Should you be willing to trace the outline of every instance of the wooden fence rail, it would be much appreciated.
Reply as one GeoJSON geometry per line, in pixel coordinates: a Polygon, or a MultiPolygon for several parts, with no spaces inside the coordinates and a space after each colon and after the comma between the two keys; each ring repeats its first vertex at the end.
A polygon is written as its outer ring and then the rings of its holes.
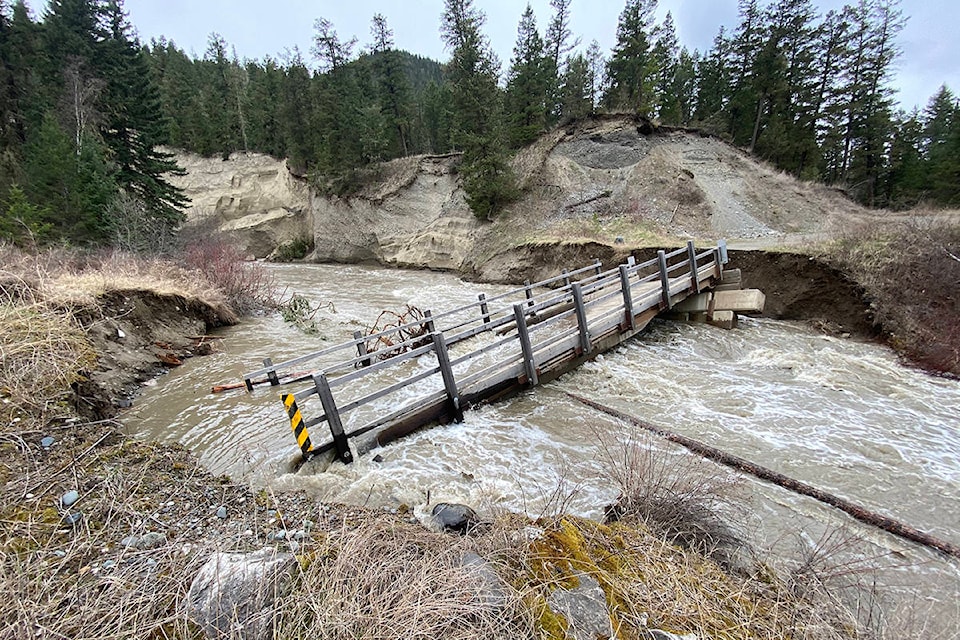
{"type": "Polygon", "coordinates": [[[293,380],[298,383],[309,377],[312,384],[298,391],[281,395],[304,460],[330,450],[345,464],[353,461],[349,440],[370,433],[379,445],[434,421],[462,421],[464,408],[551,380],[597,354],[637,334],[658,313],[720,281],[727,250],[722,240],[718,246],[698,253],[692,241],[678,251],[659,251],[656,258],[639,264],[632,260],[604,272],[600,261],[490,298],[479,294],[477,302],[435,315],[428,311],[423,319],[366,336],[357,332],[353,340],[276,364],[266,358],[264,367],[243,376],[249,392],[263,375],[275,387],[306,363],[337,355],[341,360],[293,380]],[[389,357],[365,349],[370,340],[416,335],[389,345],[389,357]],[[316,444],[310,436],[311,429],[326,422],[331,439],[316,444]],[[321,414],[306,420],[301,407],[316,395],[321,414]],[[478,338],[472,349],[466,341],[478,338]]]}

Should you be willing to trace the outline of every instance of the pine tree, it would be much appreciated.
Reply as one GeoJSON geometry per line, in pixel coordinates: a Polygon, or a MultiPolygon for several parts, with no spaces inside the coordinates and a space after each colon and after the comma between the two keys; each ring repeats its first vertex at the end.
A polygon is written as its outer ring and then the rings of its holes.
{"type": "Polygon", "coordinates": [[[714,133],[726,133],[729,120],[728,105],[732,88],[729,68],[727,64],[731,45],[722,25],[710,51],[697,62],[697,72],[696,105],[693,112],[693,121],[705,129],[714,133]]]}
{"type": "Polygon", "coordinates": [[[389,28],[383,15],[378,13],[374,16],[371,29],[374,40],[372,48],[376,72],[378,79],[378,99],[390,140],[386,142],[387,154],[390,158],[408,155],[410,131],[412,124],[412,102],[410,85],[403,68],[403,64],[399,54],[394,47],[393,34],[389,28]]]}
{"type": "Polygon", "coordinates": [[[654,87],[656,114],[663,123],[673,125],[680,124],[681,114],[680,96],[674,93],[679,60],[678,41],[672,13],[668,12],[665,17],[663,23],[654,28],[653,32],[654,44],[652,51],[653,63],[655,67],[654,87]]]}
{"type": "Polygon", "coordinates": [[[574,39],[570,24],[572,18],[571,7],[572,0],[551,0],[550,4],[554,10],[554,14],[547,27],[544,45],[544,72],[548,79],[547,99],[547,125],[554,125],[560,117],[563,89],[563,80],[566,70],[562,64],[567,58],[568,54],[577,47],[580,39],[574,39]]]}
{"type": "Polygon", "coordinates": [[[946,86],[942,86],[938,92],[933,96],[924,111],[923,134],[923,142],[926,159],[925,164],[928,188],[931,199],[942,204],[956,206],[960,203],[960,103],[957,98],[946,86]]]}
{"type": "Polygon", "coordinates": [[[108,0],[103,13],[106,37],[97,46],[97,70],[106,80],[103,127],[101,133],[117,171],[116,179],[121,187],[141,202],[147,215],[171,227],[176,227],[185,219],[182,209],[186,203],[183,193],[166,181],[165,174],[182,173],[170,154],[161,151],[157,148],[165,139],[159,90],[153,80],[147,59],[138,41],[129,35],[130,28],[121,0],[108,0]]]}
{"type": "Polygon", "coordinates": [[[653,57],[651,49],[651,28],[654,14],[657,4],[657,0],[628,0],[620,16],[617,29],[617,41],[607,65],[607,79],[608,85],[603,102],[610,109],[625,109],[646,116],[652,116],[655,105],[656,62],[653,57]]]}
{"type": "Polygon", "coordinates": [[[547,125],[548,115],[552,109],[552,84],[551,71],[544,56],[544,44],[537,30],[535,18],[532,8],[528,3],[519,23],[517,39],[507,77],[505,108],[507,138],[510,145],[515,148],[528,144],[537,138],[547,125]]]}
{"type": "Polygon", "coordinates": [[[590,69],[590,65],[586,57],[582,53],[567,58],[562,83],[563,90],[562,115],[563,120],[584,118],[593,112],[593,86],[590,69]]]}
{"type": "Polygon", "coordinates": [[[478,217],[488,219],[495,215],[517,195],[513,176],[508,164],[499,129],[500,117],[500,98],[497,83],[497,63],[481,30],[485,19],[484,15],[473,6],[472,0],[445,0],[445,10],[442,18],[441,35],[445,44],[453,53],[448,66],[454,118],[453,143],[463,150],[461,172],[467,203],[478,217]]]}

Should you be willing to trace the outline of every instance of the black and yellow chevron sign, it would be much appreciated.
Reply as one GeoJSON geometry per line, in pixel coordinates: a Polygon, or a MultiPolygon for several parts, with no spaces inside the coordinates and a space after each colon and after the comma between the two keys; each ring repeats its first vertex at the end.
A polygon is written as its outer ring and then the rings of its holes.
{"type": "Polygon", "coordinates": [[[294,394],[286,394],[282,396],[282,400],[287,411],[296,440],[302,452],[306,456],[312,451],[312,444],[306,428],[303,423],[302,415],[295,398],[294,394]]]}

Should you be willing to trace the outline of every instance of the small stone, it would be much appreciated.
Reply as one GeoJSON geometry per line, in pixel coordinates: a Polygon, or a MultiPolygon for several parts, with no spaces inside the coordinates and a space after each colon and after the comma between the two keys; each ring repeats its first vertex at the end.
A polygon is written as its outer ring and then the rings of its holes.
{"type": "Polygon", "coordinates": [[[62,507],[67,508],[71,506],[76,503],[79,499],[79,493],[74,490],[70,490],[62,495],[60,502],[61,502],[62,507]]]}
{"type": "Polygon", "coordinates": [[[66,552],[62,550],[58,549],[53,552],[54,555],[59,558],[63,558],[66,556],[66,552]]]}
{"type": "Polygon", "coordinates": [[[288,544],[289,549],[291,553],[296,553],[299,551],[300,547],[300,543],[299,543],[295,541],[289,541],[288,544]]]}
{"type": "Polygon", "coordinates": [[[66,515],[63,519],[64,523],[70,526],[75,526],[81,522],[83,517],[81,512],[74,512],[66,515]]]}
{"type": "Polygon", "coordinates": [[[226,519],[227,517],[227,510],[225,506],[221,506],[217,509],[216,513],[216,517],[220,519],[226,519]]]}
{"type": "Polygon", "coordinates": [[[55,442],[55,439],[51,436],[47,436],[42,438],[40,442],[41,446],[45,449],[49,449],[55,442]]]}
{"type": "Polygon", "coordinates": [[[159,532],[148,532],[140,538],[136,546],[141,549],[150,549],[159,547],[166,543],[166,535],[159,532]]]}
{"type": "Polygon", "coordinates": [[[286,539],[287,532],[284,530],[280,530],[273,533],[272,536],[274,540],[282,540],[286,539]]]}
{"type": "Polygon", "coordinates": [[[293,539],[297,541],[301,541],[307,538],[308,536],[307,532],[302,530],[297,530],[293,535],[293,539]]]}
{"type": "Polygon", "coordinates": [[[378,463],[382,463],[384,460],[382,456],[378,454],[379,455],[374,456],[372,460],[373,462],[378,463]]]}
{"type": "Polygon", "coordinates": [[[103,569],[107,570],[111,569],[115,567],[117,563],[113,560],[106,560],[101,565],[103,569]]]}
{"type": "Polygon", "coordinates": [[[125,547],[136,547],[140,539],[136,536],[128,536],[122,539],[121,544],[125,547]]]}

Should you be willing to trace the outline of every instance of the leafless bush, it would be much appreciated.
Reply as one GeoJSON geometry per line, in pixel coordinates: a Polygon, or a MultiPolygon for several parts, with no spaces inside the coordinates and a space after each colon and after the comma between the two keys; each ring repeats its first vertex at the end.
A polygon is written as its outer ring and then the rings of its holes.
{"type": "Polygon", "coordinates": [[[738,484],[732,475],[723,473],[718,467],[692,455],[673,455],[631,438],[620,439],[616,435],[598,434],[603,472],[606,480],[610,481],[621,491],[617,501],[606,509],[608,521],[631,517],[637,518],[671,542],[713,557],[725,565],[732,564],[732,554],[743,545],[741,537],[723,518],[737,513],[743,508],[733,497],[738,484]]]}
{"type": "Polygon", "coordinates": [[[201,272],[205,278],[222,291],[238,314],[245,315],[262,308],[275,308],[277,304],[277,288],[274,280],[262,265],[255,262],[246,261],[240,251],[223,238],[212,237],[204,239],[199,239],[183,249],[184,261],[188,266],[201,272]]]}

